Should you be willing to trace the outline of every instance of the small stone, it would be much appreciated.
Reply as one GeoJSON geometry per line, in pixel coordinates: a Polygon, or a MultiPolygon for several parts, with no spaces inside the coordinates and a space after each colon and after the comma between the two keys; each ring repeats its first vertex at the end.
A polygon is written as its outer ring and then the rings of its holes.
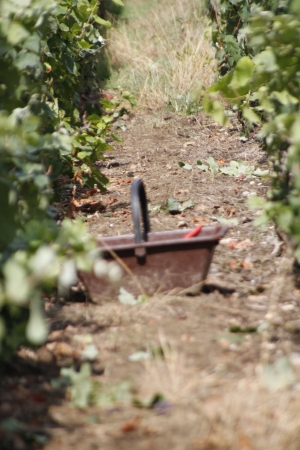
{"type": "Polygon", "coordinates": [[[261,295],[250,295],[246,298],[250,301],[259,303],[263,303],[263,304],[267,302],[268,300],[268,296],[263,294],[259,294],[261,295]]]}
{"type": "Polygon", "coordinates": [[[289,311],[293,311],[295,308],[296,307],[292,304],[284,304],[280,306],[282,311],[287,312],[289,311]]]}
{"type": "Polygon", "coordinates": [[[270,322],[271,324],[275,326],[279,326],[283,324],[283,319],[278,315],[274,315],[273,319],[270,322]]]}
{"type": "Polygon", "coordinates": [[[284,327],[286,331],[292,332],[294,333],[298,333],[300,330],[300,319],[297,319],[290,321],[286,323],[284,327]]]}
{"type": "Polygon", "coordinates": [[[187,227],[187,223],[184,221],[180,221],[178,224],[178,228],[182,228],[187,227]]]}
{"type": "Polygon", "coordinates": [[[262,342],[262,347],[266,350],[267,350],[271,351],[276,349],[276,344],[271,342],[264,342],[263,344],[262,342]]]}
{"type": "Polygon", "coordinates": [[[45,347],[41,347],[37,350],[36,354],[37,352],[38,361],[45,364],[52,364],[55,360],[54,356],[50,350],[45,347]]]}
{"type": "Polygon", "coordinates": [[[229,347],[230,350],[233,351],[238,351],[239,349],[237,344],[233,343],[231,343],[229,347]]]}
{"type": "Polygon", "coordinates": [[[298,352],[292,352],[290,355],[290,361],[292,365],[292,366],[296,367],[300,367],[300,353],[298,352]]]}
{"type": "Polygon", "coordinates": [[[236,318],[231,318],[229,321],[229,326],[232,327],[236,327],[241,328],[242,325],[240,320],[236,318]]]}
{"type": "Polygon", "coordinates": [[[219,345],[224,349],[229,349],[230,347],[230,343],[226,338],[222,338],[218,340],[219,345]]]}

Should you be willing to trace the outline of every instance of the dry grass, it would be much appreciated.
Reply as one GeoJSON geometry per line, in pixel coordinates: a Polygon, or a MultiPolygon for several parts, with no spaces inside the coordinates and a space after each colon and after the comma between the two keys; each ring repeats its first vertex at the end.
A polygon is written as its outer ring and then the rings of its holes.
{"type": "Polygon", "coordinates": [[[164,357],[160,357],[145,361],[144,366],[145,370],[140,380],[140,393],[143,399],[150,398],[157,393],[162,392],[165,398],[175,404],[180,404],[188,402],[199,384],[199,378],[195,376],[195,372],[189,368],[183,354],[178,351],[175,346],[170,343],[163,334],[160,334],[158,341],[164,357]]]}
{"type": "MultiPolygon", "coordinates": [[[[260,377],[254,376],[240,379],[234,387],[214,373],[210,374],[200,373],[188,364],[183,355],[170,345],[165,336],[159,335],[159,341],[165,358],[146,361],[144,365],[145,370],[139,382],[140,387],[139,392],[144,399],[150,398],[156,393],[162,392],[167,400],[179,408],[180,414],[184,411],[185,416],[191,412],[187,429],[191,436],[200,436],[192,439],[191,448],[205,450],[281,450],[285,448],[289,450],[299,450],[300,417],[298,413],[300,398],[299,391],[283,389],[274,393],[262,388],[260,377]]],[[[177,427],[182,427],[182,415],[177,427]]],[[[174,423],[179,418],[175,414],[174,423]]]]}
{"type": "Polygon", "coordinates": [[[213,80],[214,72],[214,60],[212,47],[206,36],[206,20],[199,0],[171,0],[167,2],[158,1],[148,2],[141,0],[132,0],[125,11],[128,18],[120,21],[109,37],[110,41],[109,46],[111,60],[117,74],[112,81],[113,86],[118,86],[129,90],[137,95],[139,106],[154,110],[160,110],[169,105],[176,111],[180,111],[188,109],[190,105],[198,101],[203,87],[207,87],[213,80]]]}
{"type": "Polygon", "coordinates": [[[234,390],[207,402],[204,411],[206,416],[210,421],[212,428],[211,436],[219,435],[225,438],[217,448],[237,450],[255,449],[259,450],[264,448],[272,450],[280,450],[286,448],[293,450],[299,449],[299,441],[297,437],[300,429],[300,419],[298,413],[298,408],[300,397],[298,392],[291,392],[287,390],[270,394],[271,393],[261,389],[256,379],[251,382],[239,386],[234,390]]]}

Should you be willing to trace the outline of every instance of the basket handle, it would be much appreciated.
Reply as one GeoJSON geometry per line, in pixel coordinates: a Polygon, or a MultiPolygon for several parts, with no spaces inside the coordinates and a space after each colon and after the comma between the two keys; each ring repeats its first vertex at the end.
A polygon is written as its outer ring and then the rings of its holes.
{"type": "Polygon", "coordinates": [[[150,231],[150,225],[148,211],[146,194],[144,186],[142,179],[138,178],[133,180],[131,184],[131,207],[132,217],[134,228],[135,242],[138,243],[144,242],[148,240],[148,236],[147,236],[150,231]],[[142,214],[142,218],[144,227],[142,232],[141,226],[140,215],[140,211],[142,214]]]}

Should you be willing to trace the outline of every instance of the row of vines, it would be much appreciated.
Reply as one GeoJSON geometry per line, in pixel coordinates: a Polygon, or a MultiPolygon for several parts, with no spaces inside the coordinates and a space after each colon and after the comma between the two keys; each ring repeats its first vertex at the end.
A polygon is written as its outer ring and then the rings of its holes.
{"type": "Polygon", "coordinates": [[[258,136],[269,155],[269,160],[273,167],[271,186],[267,199],[255,199],[255,205],[263,209],[263,213],[259,220],[261,224],[271,219],[286,234],[298,261],[300,261],[300,86],[300,2],[295,0],[212,0],[208,3],[213,25],[212,35],[218,61],[219,78],[210,88],[203,101],[205,111],[221,123],[225,124],[229,120],[226,109],[229,105],[237,110],[248,128],[259,125],[260,130],[258,136]],[[220,100],[220,95],[225,101],[220,100]]]}
{"type": "MultiPolygon", "coordinates": [[[[7,358],[16,347],[24,342],[38,344],[46,338],[48,330],[43,315],[43,295],[57,286],[59,295],[64,294],[75,281],[77,269],[91,269],[100,259],[93,239],[87,234],[83,223],[64,220],[61,226],[56,222],[56,213],[52,201],[59,175],[68,175],[70,179],[76,180],[76,172],[80,172],[80,177],[86,184],[103,189],[107,181],[93,164],[97,160],[101,159],[104,151],[111,148],[106,141],[113,115],[106,113],[117,105],[95,95],[101,91],[99,84],[107,74],[105,30],[111,26],[99,9],[99,0],[1,0],[0,5],[0,199],[1,210],[0,233],[0,353],[2,358],[7,358]]],[[[103,1],[102,8],[112,7],[114,13],[123,6],[121,0],[103,1]]]]}

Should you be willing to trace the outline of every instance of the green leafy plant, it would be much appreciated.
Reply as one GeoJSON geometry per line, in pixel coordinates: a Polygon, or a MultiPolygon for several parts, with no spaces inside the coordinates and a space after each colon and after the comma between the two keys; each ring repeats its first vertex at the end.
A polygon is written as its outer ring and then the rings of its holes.
{"type": "Polygon", "coordinates": [[[171,214],[178,214],[185,211],[186,209],[193,208],[195,204],[194,203],[192,200],[188,200],[184,202],[181,203],[175,200],[176,199],[169,198],[165,209],[171,214]]]}
{"type": "Polygon", "coordinates": [[[99,1],[95,0],[22,0],[22,2],[2,0],[0,6],[0,198],[3,216],[0,227],[0,349],[2,358],[8,357],[15,348],[22,343],[41,344],[47,336],[47,327],[43,314],[42,296],[57,286],[60,295],[64,295],[72,284],[76,283],[77,270],[91,270],[100,257],[93,238],[87,234],[83,223],[65,220],[60,228],[53,218],[56,212],[51,204],[54,182],[59,174],[81,172],[83,181],[91,186],[96,182],[101,189],[108,181],[93,164],[110,147],[106,141],[113,116],[107,113],[119,105],[117,101],[102,98],[98,81],[103,63],[101,57],[106,40],[102,37],[104,27],[111,27],[110,23],[98,16],[99,1]]]}
{"type": "Polygon", "coordinates": [[[181,161],[178,162],[179,167],[180,167],[186,170],[192,170],[192,165],[187,163],[185,163],[181,161]]]}
{"type": "Polygon", "coordinates": [[[120,290],[120,292],[118,296],[118,299],[122,304],[127,305],[135,306],[136,305],[144,302],[148,300],[149,297],[145,294],[140,294],[136,299],[135,296],[126,290],[125,288],[121,287],[120,290]]]}
{"type": "Polygon", "coordinates": [[[78,372],[72,368],[65,368],[61,369],[61,376],[66,378],[70,382],[69,393],[72,401],[74,405],[80,408],[84,408],[91,404],[91,401],[93,385],[91,379],[91,368],[89,363],[83,363],[80,368],[80,371],[78,372]]]}
{"type": "Polygon", "coordinates": [[[205,172],[210,171],[211,173],[212,180],[214,180],[215,173],[219,170],[219,167],[217,163],[214,159],[212,156],[208,157],[206,161],[208,165],[202,164],[202,163],[199,159],[197,162],[197,166],[200,170],[205,171],[205,172]]]}
{"type": "MultiPolygon", "coordinates": [[[[214,180],[215,174],[220,173],[227,175],[236,177],[242,175],[250,177],[255,176],[261,177],[269,175],[269,170],[262,170],[259,168],[255,169],[255,166],[245,164],[241,161],[232,161],[228,164],[220,165],[220,167],[213,157],[209,156],[205,161],[207,164],[201,163],[203,162],[197,159],[197,168],[202,171],[206,172],[210,172],[213,180],[214,180]]],[[[186,164],[182,162],[178,162],[179,166],[185,169],[187,165],[188,167],[187,171],[192,169],[192,165],[186,164]]]]}
{"type": "Polygon", "coordinates": [[[107,385],[103,386],[95,380],[92,379],[91,372],[91,367],[89,363],[82,363],[79,371],[76,371],[73,367],[61,369],[61,376],[66,380],[69,385],[68,392],[73,405],[80,408],[85,408],[91,405],[96,405],[104,407],[116,404],[127,404],[132,402],[132,390],[131,383],[125,380],[115,385],[107,385]]]}
{"type": "MultiPolygon", "coordinates": [[[[229,105],[233,105],[240,113],[243,118],[251,124],[261,122],[262,126],[258,134],[266,150],[271,156],[270,160],[273,171],[271,178],[272,182],[271,189],[264,204],[264,213],[260,220],[260,223],[271,219],[290,237],[289,241],[294,249],[296,258],[300,261],[300,217],[299,200],[300,184],[299,165],[300,161],[299,106],[300,90],[298,76],[300,69],[299,47],[300,25],[300,12],[299,3],[295,0],[284,2],[266,0],[261,2],[252,2],[247,27],[243,30],[247,43],[248,53],[237,61],[234,69],[227,73],[211,86],[203,104],[205,111],[221,123],[225,123],[229,120],[224,107],[216,97],[221,94],[229,105]]],[[[230,0],[226,3],[235,4],[230,0]]]]}

